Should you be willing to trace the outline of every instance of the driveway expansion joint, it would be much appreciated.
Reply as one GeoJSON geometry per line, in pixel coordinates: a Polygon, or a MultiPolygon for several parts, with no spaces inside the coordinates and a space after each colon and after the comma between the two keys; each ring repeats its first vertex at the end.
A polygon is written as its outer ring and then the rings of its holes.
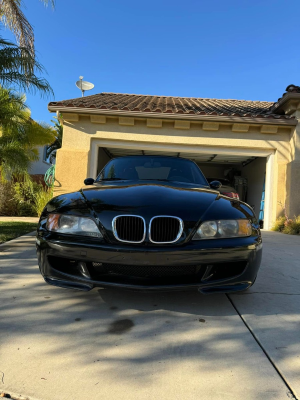
{"type": "Polygon", "coordinates": [[[283,382],[287,388],[288,389],[287,396],[289,398],[296,400],[300,400],[296,397],[295,393],[287,381],[284,376],[278,368],[275,363],[269,355],[253,331],[239,311],[230,296],[230,295],[226,294],[226,296],[239,316],[250,333],[269,361],[283,382]]]}
{"type": "Polygon", "coordinates": [[[237,293],[234,295],[245,295],[260,294],[264,294],[281,295],[298,296],[300,296],[300,293],[291,293],[275,292],[251,292],[247,293],[243,293],[239,294],[237,293]]]}

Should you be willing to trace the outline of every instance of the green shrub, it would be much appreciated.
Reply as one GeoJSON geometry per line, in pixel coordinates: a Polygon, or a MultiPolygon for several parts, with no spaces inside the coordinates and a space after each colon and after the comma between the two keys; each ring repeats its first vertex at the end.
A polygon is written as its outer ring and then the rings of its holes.
{"type": "Polygon", "coordinates": [[[17,204],[17,210],[16,208],[17,215],[22,216],[37,216],[36,209],[35,211],[34,205],[35,195],[38,190],[40,190],[39,185],[35,183],[30,180],[27,180],[23,182],[16,182],[14,185],[14,198],[17,204]]]}
{"type": "Polygon", "coordinates": [[[13,185],[9,182],[0,182],[0,215],[11,216],[18,216],[16,209],[17,210],[18,209],[17,204],[14,198],[15,191],[13,185]]]}
{"type": "Polygon", "coordinates": [[[282,232],[283,233],[292,235],[296,235],[300,234],[300,215],[297,217],[292,218],[294,219],[287,219],[287,217],[279,217],[276,221],[272,229],[274,231],[282,232]]]}
{"type": "Polygon", "coordinates": [[[0,215],[13,216],[39,216],[47,203],[53,196],[52,190],[44,187],[41,185],[28,179],[21,182],[4,182],[0,183],[0,215]]]}
{"type": "Polygon", "coordinates": [[[35,212],[36,212],[39,217],[47,203],[51,200],[53,196],[53,192],[52,189],[44,189],[44,187],[42,191],[41,189],[36,195],[34,202],[35,212]]]}
{"type": "Polygon", "coordinates": [[[295,235],[300,234],[300,216],[298,216],[291,220],[286,221],[285,225],[282,232],[286,234],[288,234],[295,235]]]}
{"type": "Polygon", "coordinates": [[[282,217],[280,217],[276,220],[274,225],[272,229],[273,231],[277,231],[282,232],[284,228],[284,226],[286,219],[283,215],[282,217]]]}

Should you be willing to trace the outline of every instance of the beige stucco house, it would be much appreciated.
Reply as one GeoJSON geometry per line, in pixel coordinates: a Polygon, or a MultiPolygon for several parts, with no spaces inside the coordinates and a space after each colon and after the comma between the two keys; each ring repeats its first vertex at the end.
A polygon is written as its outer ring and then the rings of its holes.
{"type": "Polygon", "coordinates": [[[156,154],[173,155],[193,159],[200,167],[207,177],[224,177],[226,171],[231,169],[247,182],[247,195],[245,199],[259,213],[264,183],[265,189],[264,227],[269,230],[285,204],[289,216],[300,215],[300,87],[290,84],[281,98],[274,103],[257,101],[207,99],[108,93],[102,93],[85,97],[49,103],[49,111],[62,113],[64,123],[63,145],[57,154],[55,195],[76,190],[83,186],[83,180],[88,177],[95,177],[110,158],[121,155],[138,154],[156,154]]]}

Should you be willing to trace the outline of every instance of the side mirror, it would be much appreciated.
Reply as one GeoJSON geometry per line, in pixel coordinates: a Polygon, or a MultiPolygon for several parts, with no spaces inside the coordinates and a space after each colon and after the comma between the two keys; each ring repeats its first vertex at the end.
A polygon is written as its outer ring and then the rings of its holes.
{"type": "Polygon", "coordinates": [[[87,185],[91,185],[96,181],[92,178],[87,178],[84,180],[84,184],[87,185]]]}
{"type": "Polygon", "coordinates": [[[222,185],[221,182],[214,180],[216,181],[212,181],[210,184],[210,187],[215,190],[219,190],[220,189],[222,185]]]}

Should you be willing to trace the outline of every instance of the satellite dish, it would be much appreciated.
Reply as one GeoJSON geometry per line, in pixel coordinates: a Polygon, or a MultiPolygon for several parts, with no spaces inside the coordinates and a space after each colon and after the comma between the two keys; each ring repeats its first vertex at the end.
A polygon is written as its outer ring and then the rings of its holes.
{"type": "Polygon", "coordinates": [[[94,88],[94,84],[91,83],[86,81],[83,81],[83,76],[80,76],[79,78],[80,80],[76,82],[76,86],[80,89],[82,93],[82,97],[84,96],[84,92],[88,90],[90,90],[94,88]]]}

